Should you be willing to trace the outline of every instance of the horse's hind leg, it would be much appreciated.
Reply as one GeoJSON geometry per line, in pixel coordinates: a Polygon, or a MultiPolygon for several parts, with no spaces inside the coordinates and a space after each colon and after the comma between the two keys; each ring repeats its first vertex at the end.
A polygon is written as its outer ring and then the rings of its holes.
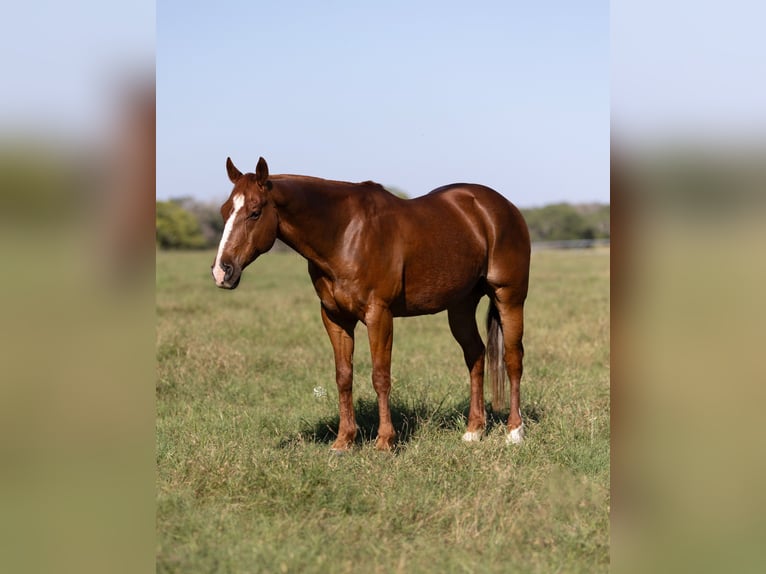
{"type": "Polygon", "coordinates": [[[505,364],[510,383],[510,409],[507,427],[507,442],[517,444],[523,442],[524,428],[520,410],[520,385],[523,369],[523,359],[524,351],[522,342],[524,321],[523,312],[523,300],[519,302],[507,290],[500,288],[495,291],[495,301],[500,317],[503,332],[504,352],[505,364]]]}
{"type": "Polygon", "coordinates": [[[468,423],[466,431],[462,438],[466,443],[480,440],[486,425],[483,390],[484,366],[484,356],[485,348],[478,330],[475,317],[476,308],[481,295],[477,296],[471,295],[468,299],[448,308],[449,326],[454,337],[462,348],[465,362],[470,374],[470,403],[468,423]]]}

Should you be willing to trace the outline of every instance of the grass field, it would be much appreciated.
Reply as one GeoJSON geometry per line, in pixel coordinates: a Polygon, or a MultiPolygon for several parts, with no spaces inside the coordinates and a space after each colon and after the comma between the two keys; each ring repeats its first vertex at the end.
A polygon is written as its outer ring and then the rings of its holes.
{"type": "MultiPolygon", "coordinates": [[[[216,289],[209,273],[214,253],[157,253],[157,572],[606,572],[609,564],[609,253],[608,249],[533,252],[531,286],[527,305],[522,410],[527,426],[527,440],[522,446],[506,446],[500,417],[494,416],[483,442],[462,444],[468,404],[468,377],[459,347],[449,334],[446,314],[395,320],[392,408],[400,442],[394,455],[373,450],[377,413],[364,326],[358,326],[355,365],[355,405],[362,436],[351,454],[336,457],[328,452],[338,421],[332,354],[303,258],[291,253],[265,255],[245,271],[240,287],[233,292],[216,289]]],[[[486,304],[478,310],[483,324],[486,304]]]]}

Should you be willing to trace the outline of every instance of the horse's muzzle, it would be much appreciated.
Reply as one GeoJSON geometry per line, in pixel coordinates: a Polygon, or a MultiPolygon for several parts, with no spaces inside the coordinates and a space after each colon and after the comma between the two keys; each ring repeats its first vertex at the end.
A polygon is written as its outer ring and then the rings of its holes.
{"type": "Polygon", "coordinates": [[[216,274],[215,265],[211,266],[211,272],[218,287],[228,289],[235,289],[238,285],[241,278],[241,269],[237,268],[230,264],[221,262],[218,267],[224,272],[223,278],[220,277],[220,273],[216,274]]]}

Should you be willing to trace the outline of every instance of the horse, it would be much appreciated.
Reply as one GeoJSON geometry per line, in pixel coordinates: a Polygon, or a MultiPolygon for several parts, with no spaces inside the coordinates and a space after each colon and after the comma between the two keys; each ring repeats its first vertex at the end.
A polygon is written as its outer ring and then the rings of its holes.
{"type": "Polygon", "coordinates": [[[339,404],[339,429],[331,450],[341,452],[351,449],[357,432],[352,395],[354,336],[358,321],[366,325],[372,362],[372,383],[377,396],[379,420],[375,449],[392,450],[396,436],[389,405],[394,318],[438,313],[447,310],[450,331],[462,349],[470,380],[470,406],[464,442],[480,441],[486,429],[484,390],[485,351],[492,387],[492,407],[497,411],[507,405],[507,387],[510,382],[510,407],[506,431],[506,444],[522,443],[525,429],[520,410],[520,383],[522,378],[524,305],[528,290],[530,258],[530,236],[523,216],[515,206],[492,188],[477,184],[458,183],[437,188],[426,195],[408,200],[398,197],[375,182],[351,183],[298,175],[270,175],[266,161],[261,156],[253,173],[241,173],[227,157],[226,171],[234,187],[221,208],[224,229],[211,271],[217,287],[235,290],[246,267],[280,240],[308,260],[308,272],[320,302],[321,318],[333,348],[339,404]],[[485,294],[489,299],[486,348],[480,336],[475,316],[478,303],[485,294]]]}

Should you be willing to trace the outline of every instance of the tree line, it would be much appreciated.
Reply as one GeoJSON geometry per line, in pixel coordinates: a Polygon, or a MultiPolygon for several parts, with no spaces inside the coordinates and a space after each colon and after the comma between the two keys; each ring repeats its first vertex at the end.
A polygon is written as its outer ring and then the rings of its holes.
{"type": "MultiPolygon", "coordinates": [[[[162,249],[204,249],[216,247],[220,239],[224,224],[217,204],[201,202],[189,197],[183,197],[164,201],[156,201],[156,245],[162,249]]],[[[527,208],[521,210],[527,222],[532,240],[537,241],[587,240],[610,238],[610,206],[606,204],[580,204],[558,203],[534,208],[527,208]]]]}
{"type": "Polygon", "coordinates": [[[532,241],[553,241],[607,239],[610,237],[610,205],[597,203],[583,204],[556,203],[540,207],[521,210],[526,220],[532,241]]]}

